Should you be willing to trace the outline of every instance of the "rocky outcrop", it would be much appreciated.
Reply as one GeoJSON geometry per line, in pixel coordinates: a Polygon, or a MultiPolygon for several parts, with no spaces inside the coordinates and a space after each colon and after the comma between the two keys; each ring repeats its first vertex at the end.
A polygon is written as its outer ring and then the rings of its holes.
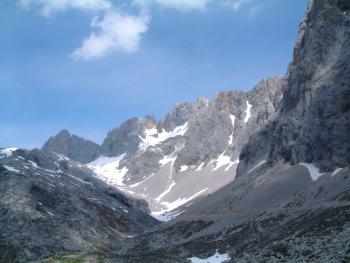
{"type": "Polygon", "coordinates": [[[122,241],[156,226],[157,221],[146,213],[150,211],[145,201],[131,198],[96,178],[90,170],[80,164],[58,154],[51,152],[17,150],[13,151],[0,151],[0,262],[32,262],[53,255],[78,251],[116,251],[120,249],[122,241]]]}
{"type": "Polygon", "coordinates": [[[320,167],[322,171],[331,171],[338,167],[344,167],[350,163],[350,13],[348,1],[340,0],[338,1],[310,1],[309,7],[304,20],[301,24],[293,56],[293,60],[288,69],[287,82],[281,105],[280,111],[276,119],[264,129],[249,139],[249,143],[245,146],[240,157],[239,174],[243,174],[262,159],[278,162],[287,162],[294,164],[302,162],[313,163],[320,167]]]}
{"type": "Polygon", "coordinates": [[[247,92],[233,90],[221,92],[217,94],[213,101],[205,103],[199,102],[200,106],[194,105],[195,109],[189,119],[189,128],[186,134],[187,140],[184,147],[179,153],[175,164],[179,167],[183,165],[193,166],[197,166],[203,163],[206,165],[212,160],[223,154],[230,157],[232,161],[238,160],[241,149],[251,135],[267,124],[270,120],[274,118],[279,106],[281,96],[285,81],[282,77],[274,77],[260,81],[251,91],[247,92]]]}
{"type": "Polygon", "coordinates": [[[101,147],[97,144],[91,141],[82,138],[75,135],[71,135],[67,130],[61,130],[56,136],[52,137],[43,145],[42,150],[47,152],[51,152],[50,151],[62,154],[73,160],[80,161],[78,162],[86,163],[90,162],[95,159],[100,155],[101,151],[101,147]]]}
{"type": "MultiPolygon", "coordinates": [[[[175,200],[190,200],[195,197],[212,193],[233,180],[241,149],[251,135],[274,119],[279,107],[286,79],[277,76],[260,81],[251,91],[246,92],[235,90],[224,91],[217,94],[213,100],[198,98],[196,103],[179,103],[162,119],[158,123],[153,117],[135,118],[129,119],[118,127],[110,131],[98,151],[101,157],[88,165],[103,179],[111,184],[139,197],[146,198],[152,209],[174,209],[174,205],[180,203],[175,200]],[[197,187],[190,187],[193,183],[197,187]],[[193,178],[193,174],[199,175],[193,178]]],[[[79,154],[72,154],[71,145],[71,137],[63,131],[55,140],[51,140],[45,145],[55,145],[49,148],[65,154],[72,158],[81,162],[79,154]]],[[[75,151],[84,151],[80,155],[85,155],[90,152],[76,146],[75,151]]]]}
{"type": "Polygon", "coordinates": [[[136,152],[141,141],[140,137],[146,129],[150,129],[156,127],[157,123],[154,117],[147,116],[143,118],[133,118],[126,121],[119,126],[108,133],[107,136],[101,146],[103,150],[104,155],[111,156],[118,156],[125,153],[132,153],[136,152]]]}

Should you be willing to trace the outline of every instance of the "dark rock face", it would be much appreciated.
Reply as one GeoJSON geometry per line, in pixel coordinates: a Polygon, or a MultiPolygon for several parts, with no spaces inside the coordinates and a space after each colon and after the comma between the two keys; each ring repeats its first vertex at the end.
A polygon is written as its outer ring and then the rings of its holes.
{"type": "Polygon", "coordinates": [[[165,117],[165,118],[160,121],[157,127],[160,132],[164,129],[164,130],[168,132],[173,130],[177,127],[187,122],[190,117],[190,115],[193,111],[193,106],[189,103],[178,103],[165,117]]]}
{"type": "Polygon", "coordinates": [[[185,146],[179,153],[178,158],[175,164],[180,167],[182,165],[198,165],[203,162],[207,164],[214,158],[224,153],[230,157],[232,161],[237,160],[241,149],[251,135],[265,125],[274,118],[279,106],[281,96],[285,81],[282,77],[274,77],[260,81],[251,91],[247,92],[233,90],[221,92],[216,96],[214,100],[206,104],[202,101],[198,102],[199,105],[194,105],[194,109],[189,119],[189,128],[186,134],[186,141],[185,146]],[[249,117],[247,112],[249,104],[249,117]]]}
{"type": "Polygon", "coordinates": [[[100,155],[101,149],[99,145],[91,141],[82,138],[75,135],[71,135],[67,130],[63,130],[56,135],[57,136],[52,137],[46,142],[42,148],[43,151],[50,152],[50,151],[62,154],[72,159],[83,163],[87,163],[95,159],[100,155]]]}
{"type": "Polygon", "coordinates": [[[126,196],[116,189],[96,179],[90,170],[78,163],[51,152],[17,150],[6,156],[0,154],[1,168],[0,173],[0,262],[27,262],[40,259],[63,252],[70,253],[77,251],[95,251],[101,249],[105,251],[120,249],[122,241],[151,228],[157,224],[156,220],[146,214],[149,210],[145,201],[136,200],[126,196]]]}
{"type": "Polygon", "coordinates": [[[272,124],[251,138],[249,143],[242,151],[239,173],[242,174],[256,164],[258,160],[264,157],[271,160],[294,163],[305,162],[314,162],[324,171],[333,170],[337,167],[343,167],[349,164],[350,156],[350,18],[348,10],[348,1],[343,1],[311,1],[305,18],[300,27],[297,41],[293,56],[293,60],[288,69],[287,82],[279,114],[272,124]]]}
{"type": "Polygon", "coordinates": [[[140,137],[146,129],[150,129],[156,127],[157,123],[154,117],[147,116],[144,118],[133,118],[128,120],[122,124],[118,127],[109,132],[107,136],[102,145],[103,153],[108,156],[116,156],[120,155],[124,153],[132,153],[136,152],[139,145],[141,141],[140,137]]]}

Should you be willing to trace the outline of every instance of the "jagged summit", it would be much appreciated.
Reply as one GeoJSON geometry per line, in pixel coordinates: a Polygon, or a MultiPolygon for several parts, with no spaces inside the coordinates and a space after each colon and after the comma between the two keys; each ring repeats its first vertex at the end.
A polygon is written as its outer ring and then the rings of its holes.
{"type": "Polygon", "coordinates": [[[95,159],[100,155],[101,149],[99,145],[91,141],[82,138],[75,135],[71,135],[68,130],[64,129],[64,130],[60,131],[56,136],[50,137],[48,141],[43,145],[42,150],[47,152],[51,152],[50,151],[62,154],[74,160],[79,161],[83,163],[87,163],[95,159]]]}
{"type": "MultiPolygon", "coordinates": [[[[139,198],[143,198],[147,200],[153,213],[157,215],[174,209],[197,198],[214,192],[233,180],[241,149],[248,140],[249,136],[266,124],[274,117],[278,110],[285,79],[280,77],[274,77],[259,82],[255,88],[247,92],[236,90],[232,90],[221,92],[210,101],[204,98],[199,97],[195,103],[178,103],[158,123],[153,116],[146,116],[142,118],[131,118],[109,132],[101,146],[95,145],[98,153],[94,159],[90,159],[88,166],[102,179],[127,193],[139,198]]],[[[69,143],[74,137],[65,136],[65,138],[56,138],[53,143],[51,138],[47,144],[51,146],[42,149],[51,149],[63,154],[81,150],[86,153],[86,149],[76,147],[73,143],[69,143]]],[[[69,157],[79,161],[75,157],[80,155],[76,152],[76,155],[70,154],[69,157]]]]}

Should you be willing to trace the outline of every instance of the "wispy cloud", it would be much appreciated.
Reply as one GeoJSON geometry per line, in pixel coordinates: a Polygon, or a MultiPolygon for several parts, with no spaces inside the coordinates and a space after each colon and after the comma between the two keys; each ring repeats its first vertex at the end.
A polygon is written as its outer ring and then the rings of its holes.
{"type": "Polygon", "coordinates": [[[35,6],[41,9],[41,13],[45,16],[49,16],[57,12],[61,12],[65,11],[69,9],[75,9],[85,11],[93,11],[108,10],[112,8],[113,6],[109,0],[20,0],[20,4],[24,7],[28,8],[31,6],[35,6]]]}
{"type": "Polygon", "coordinates": [[[142,14],[139,16],[133,16],[121,13],[115,10],[106,12],[103,18],[94,17],[91,23],[91,27],[98,30],[96,32],[92,32],[89,37],[83,40],[81,47],[77,48],[72,54],[73,58],[78,59],[90,60],[102,57],[111,52],[136,52],[139,48],[139,44],[141,40],[142,34],[148,30],[148,24],[149,18],[147,14],[142,14]]]}
{"type": "Polygon", "coordinates": [[[72,9],[90,12],[95,15],[92,19],[90,25],[92,31],[88,37],[83,40],[81,46],[77,48],[72,52],[71,56],[75,59],[91,60],[103,57],[107,54],[115,52],[135,52],[139,49],[139,45],[142,37],[142,34],[148,30],[149,16],[143,12],[141,15],[130,15],[120,11],[108,0],[20,0],[20,4],[26,8],[34,7],[39,9],[42,15],[48,17],[56,13],[66,11],[72,9]],[[96,17],[96,12],[100,13],[96,17]]]}
{"type": "Polygon", "coordinates": [[[248,17],[253,17],[260,11],[260,7],[251,4],[255,0],[130,0],[130,3],[139,7],[141,11],[141,15],[132,15],[122,12],[115,6],[111,0],[19,0],[21,6],[28,9],[32,7],[39,9],[42,15],[49,17],[57,13],[66,11],[72,9],[91,13],[93,17],[90,24],[92,31],[88,37],[82,40],[82,44],[72,52],[71,57],[75,59],[91,60],[100,58],[110,53],[123,52],[131,53],[138,51],[143,34],[147,31],[150,17],[145,10],[150,10],[151,5],[156,5],[179,10],[206,10],[209,5],[218,5],[222,7],[227,7],[237,11],[241,10],[243,6],[248,4],[251,6],[245,9],[248,13],[248,17]]]}
{"type": "Polygon", "coordinates": [[[239,11],[243,6],[252,2],[252,0],[224,0],[223,3],[226,7],[230,8],[235,11],[239,11]]]}
{"type": "Polygon", "coordinates": [[[166,7],[173,8],[180,10],[202,10],[206,9],[207,5],[211,0],[134,0],[134,4],[144,7],[145,6],[155,5],[154,4],[166,7]]]}
{"type": "Polygon", "coordinates": [[[169,8],[172,8],[180,10],[199,10],[204,11],[210,5],[217,5],[233,9],[235,11],[239,10],[245,5],[250,3],[255,0],[133,0],[133,3],[139,6],[146,7],[153,5],[157,5],[169,8]]]}

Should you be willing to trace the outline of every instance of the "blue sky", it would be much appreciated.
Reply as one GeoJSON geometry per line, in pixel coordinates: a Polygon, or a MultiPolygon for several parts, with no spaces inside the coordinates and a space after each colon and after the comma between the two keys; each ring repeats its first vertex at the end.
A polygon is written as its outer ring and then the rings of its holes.
{"type": "Polygon", "coordinates": [[[0,92],[1,96],[0,111],[0,147],[14,146],[27,148],[40,147],[48,137],[65,128],[76,134],[100,143],[108,131],[130,117],[152,115],[158,119],[165,115],[178,101],[194,102],[200,95],[211,99],[217,92],[228,89],[250,90],[263,77],[285,74],[290,61],[298,27],[307,6],[307,0],[132,0],[128,1],[94,0],[2,0],[0,4],[0,92]]]}

